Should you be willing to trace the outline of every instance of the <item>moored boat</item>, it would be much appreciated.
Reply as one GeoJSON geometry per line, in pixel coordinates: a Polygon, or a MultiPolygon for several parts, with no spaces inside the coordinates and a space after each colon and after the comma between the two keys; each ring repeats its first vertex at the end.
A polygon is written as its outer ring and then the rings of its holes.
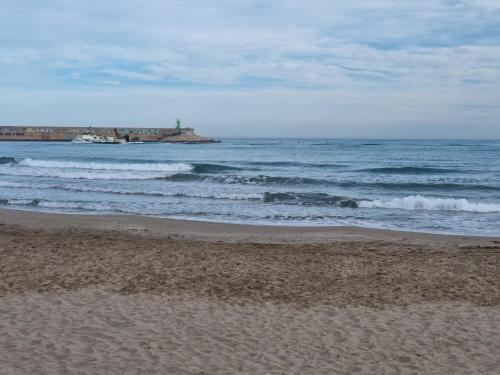
{"type": "Polygon", "coordinates": [[[121,144],[126,143],[126,141],[122,139],[117,139],[113,137],[107,136],[100,136],[89,134],[81,134],[83,135],[79,135],[72,139],[73,144],[74,143],[97,144],[121,144]]]}

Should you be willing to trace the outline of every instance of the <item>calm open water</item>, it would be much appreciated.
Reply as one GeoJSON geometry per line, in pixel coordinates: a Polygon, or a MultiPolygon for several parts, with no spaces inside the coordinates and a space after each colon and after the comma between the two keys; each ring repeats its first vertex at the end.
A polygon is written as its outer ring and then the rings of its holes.
{"type": "Polygon", "coordinates": [[[122,213],[220,222],[293,225],[345,225],[445,233],[500,235],[500,141],[460,141],[448,140],[432,141],[280,139],[226,139],[220,144],[146,144],[104,145],[40,142],[0,142],[0,203],[3,207],[42,211],[111,214],[122,213]]]}

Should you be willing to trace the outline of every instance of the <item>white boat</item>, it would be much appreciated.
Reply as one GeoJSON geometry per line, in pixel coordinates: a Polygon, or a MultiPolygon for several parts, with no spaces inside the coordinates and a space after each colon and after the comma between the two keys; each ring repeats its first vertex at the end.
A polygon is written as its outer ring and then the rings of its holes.
{"type": "Polygon", "coordinates": [[[100,136],[88,134],[81,134],[83,135],[79,135],[72,139],[72,143],[76,143],[97,144],[119,144],[126,143],[126,141],[121,139],[115,139],[114,137],[106,136],[100,136]]]}
{"type": "Polygon", "coordinates": [[[82,134],[84,135],[79,135],[72,139],[72,143],[94,143],[96,136],[88,134],[82,134]]]}

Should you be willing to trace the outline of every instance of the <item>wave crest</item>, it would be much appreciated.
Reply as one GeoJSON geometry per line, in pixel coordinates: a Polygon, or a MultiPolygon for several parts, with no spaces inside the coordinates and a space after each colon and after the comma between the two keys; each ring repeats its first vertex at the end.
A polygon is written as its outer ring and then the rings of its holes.
{"type": "Polygon", "coordinates": [[[458,211],[486,213],[500,212],[500,204],[488,203],[477,203],[471,202],[466,199],[440,198],[425,197],[417,195],[400,198],[396,198],[385,200],[361,201],[358,203],[359,207],[366,208],[382,208],[393,209],[416,210],[450,211],[458,211]]]}
{"type": "Polygon", "coordinates": [[[275,193],[265,192],[263,198],[264,203],[272,203],[295,204],[303,205],[326,206],[335,206],[353,208],[358,208],[358,203],[356,200],[340,196],[334,196],[324,193],[305,193],[285,192],[287,193],[279,192],[275,193]]]}
{"type": "Polygon", "coordinates": [[[185,173],[177,173],[172,175],[159,178],[161,179],[174,182],[208,181],[217,183],[236,184],[261,185],[266,185],[281,184],[283,185],[318,184],[323,182],[315,179],[307,178],[293,177],[271,176],[262,175],[252,176],[229,175],[217,176],[212,176],[200,175],[185,173]]]}
{"type": "Polygon", "coordinates": [[[144,180],[161,178],[165,176],[164,173],[156,172],[108,171],[94,171],[90,170],[70,171],[44,168],[40,169],[24,168],[22,169],[14,169],[7,172],[3,171],[0,172],[1,175],[26,176],[37,177],[50,177],[68,179],[102,180],[144,180]]]}
{"type": "Polygon", "coordinates": [[[190,171],[194,168],[192,165],[184,163],[109,163],[87,162],[60,161],[50,160],[40,160],[27,158],[18,163],[19,165],[31,167],[48,168],[68,168],[88,170],[122,171],[160,172],[185,172],[190,171]]]}

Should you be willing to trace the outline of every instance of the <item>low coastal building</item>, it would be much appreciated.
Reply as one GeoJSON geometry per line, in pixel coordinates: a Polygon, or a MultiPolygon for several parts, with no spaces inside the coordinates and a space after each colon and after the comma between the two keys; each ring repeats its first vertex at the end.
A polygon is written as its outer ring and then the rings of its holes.
{"type": "Polygon", "coordinates": [[[102,137],[112,137],[129,141],[152,142],[214,142],[214,140],[209,138],[203,137],[195,134],[195,129],[191,128],[181,128],[179,122],[177,128],[144,128],[122,127],[64,127],[42,126],[0,126],[0,141],[70,141],[79,135],[90,134],[102,137]]]}

